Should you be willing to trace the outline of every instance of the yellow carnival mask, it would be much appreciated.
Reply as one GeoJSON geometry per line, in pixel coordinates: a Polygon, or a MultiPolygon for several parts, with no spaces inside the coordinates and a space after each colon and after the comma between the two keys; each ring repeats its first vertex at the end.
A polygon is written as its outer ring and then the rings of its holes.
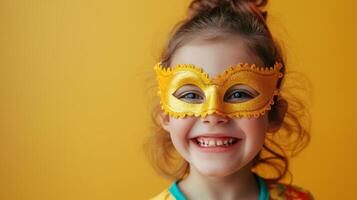
{"type": "Polygon", "coordinates": [[[233,117],[258,117],[271,109],[271,105],[274,103],[273,96],[278,95],[277,82],[283,75],[280,71],[282,64],[277,62],[273,67],[256,67],[255,64],[250,65],[241,63],[234,67],[229,66],[223,73],[211,79],[208,74],[202,69],[191,64],[179,64],[172,68],[169,67],[165,68],[159,62],[155,67],[159,89],[158,93],[160,97],[160,101],[161,107],[165,113],[176,118],[181,118],[188,116],[204,117],[209,114],[216,113],[224,116],[233,117]],[[234,103],[225,101],[225,94],[231,87],[240,84],[246,85],[258,92],[257,95],[244,102],[234,103]],[[173,95],[178,89],[186,85],[193,85],[198,87],[204,94],[204,100],[199,103],[188,102],[178,98],[173,95]]]}

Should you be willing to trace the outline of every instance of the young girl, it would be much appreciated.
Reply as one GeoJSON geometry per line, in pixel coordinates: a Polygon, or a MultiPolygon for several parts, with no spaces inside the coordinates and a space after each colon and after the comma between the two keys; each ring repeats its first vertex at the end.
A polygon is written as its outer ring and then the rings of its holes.
{"type": "Polygon", "coordinates": [[[188,199],[192,200],[285,199],[313,199],[308,191],[296,186],[279,182],[288,174],[288,155],[294,155],[307,145],[309,133],[300,118],[298,110],[290,110],[290,104],[294,105],[283,96],[282,86],[286,68],[280,48],[273,38],[266,23],[266,13],[260,9],[266,5],[268,1],[240,0],[195,0],[190,4],[188,17],[176,26],[159,62],[155,67],[158,84],[158,93],[161,101],[153,115],[157,128],[148,145],[148,153],[156,169],[161,173],[174,180],[171,186],[153,198],[153,200],[179,200],[188,199]]]}

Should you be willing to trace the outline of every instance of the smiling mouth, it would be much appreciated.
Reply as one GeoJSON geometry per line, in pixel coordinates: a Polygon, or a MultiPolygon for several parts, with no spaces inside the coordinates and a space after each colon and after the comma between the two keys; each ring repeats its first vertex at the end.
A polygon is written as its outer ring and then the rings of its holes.
{"type": "Polygon", "coordinates": [[[197,137],[192,139],[191,140],[201,147],[207,148],[222,147],[228,147],[237,143],[241,139],[233,137],[223,137],[217,138],[201,137],[197,137]]]}

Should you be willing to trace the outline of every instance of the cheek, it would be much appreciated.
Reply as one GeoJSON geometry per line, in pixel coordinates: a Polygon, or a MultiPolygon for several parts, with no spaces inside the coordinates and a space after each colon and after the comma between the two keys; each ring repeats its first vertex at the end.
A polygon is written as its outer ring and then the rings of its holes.
{"type": "Polygon", "coordinates": [[[191,117],[186,117],[181,119],[177,119],[173,118],[170,117],[170,133],[175,134],[175,133],[180,134],[190,132],[188,131],[192,128],[195,119],[191,117]]]}
{"type": "Polygon", "coordinates": [[[252,149],[260,149],[264,143],[266,131],[266,119],[264,116],[259,118],[246,119],[242,119],[239,121],[239,125],[245,134],[245,137],[247,148],[252,149]]]}
{"type": "Polygon", "coordinates": [[[170,119],[170,134],[171,140],[175,148],[180,155],[187,161],[189,161],[189,152],[188,154],[189,142],[190,132],[195,122],[195,119],[188,117],[181,119],[170,119]]]}
{"type": "Polygon", "coordinates": [[[172,141],[175,145],[175,146],[180,143],[182,143],[186,141],[188,141],[189,135],[189,133],[194,124],[195,120],[194,118],[190,117],[185,117],[187,118],[180,119],[170,118],[170,133],[172,141]]]}

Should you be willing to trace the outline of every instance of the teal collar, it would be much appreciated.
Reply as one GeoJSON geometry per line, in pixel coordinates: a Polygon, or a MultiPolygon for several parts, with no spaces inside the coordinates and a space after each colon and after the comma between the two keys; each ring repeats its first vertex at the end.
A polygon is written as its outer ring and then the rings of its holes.
{"type": "MultiPolygon", "coordinates": [[[[253,175],[255,176],[257,183],[258,181],[259,189],[259,199],[257,200],[269,200],[269,192],[266,184],[264,180],[259,176],[255,174],[253,175]]],[[[178,180],[175,180],[173,184],[170,186],[169,191],[175,198],[177,200],[187,200],[187,199],[184,195],[180,190],[177,185],[178,180]]]]}

